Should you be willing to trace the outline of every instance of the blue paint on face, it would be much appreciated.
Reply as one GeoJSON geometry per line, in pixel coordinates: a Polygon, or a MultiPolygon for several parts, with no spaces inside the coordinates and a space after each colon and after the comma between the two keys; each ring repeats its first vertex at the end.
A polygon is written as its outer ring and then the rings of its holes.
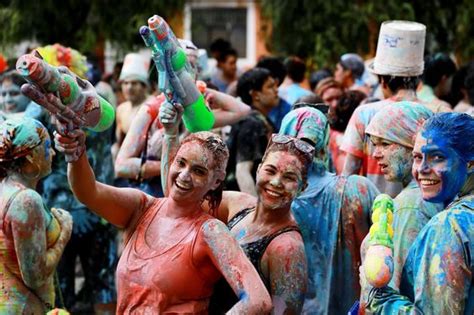
{"type": "Polygon", "coordinates": [[[49,160],[50,157],[51,143],[50,139],[46,139],[44,143],[45,157],[46,160],[49,160]]]}
{"type": "Polygon", "coordinates": [[[422,135],[426,140],[426,144],[421,149],[423,156],[423,169],[431,171],[434,178],[441,181],[441,187],[436,195],[432,196],[428,201],[433,202],[442,202],[446,204],[451,202],[459,192],[467,179],[467,162],[463,161],[457,152],[448,142],[441,132],[436,129],[431,129],[422,131],[422,135]]]}

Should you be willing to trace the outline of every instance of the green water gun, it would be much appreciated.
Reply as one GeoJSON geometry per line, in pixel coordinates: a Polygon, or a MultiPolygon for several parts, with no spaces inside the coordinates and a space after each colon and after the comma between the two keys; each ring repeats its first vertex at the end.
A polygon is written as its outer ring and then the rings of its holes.
{"type": "Polygon", "coordinates": [[[204,97],[195,85],[194,74],[188,61],[185,53],[171,29],[164,19],[158,15],[154,15],[148,19],[148,26],[142,26],[140,29],[140,34],[144,40],[147,47],[151,49],[152,53],[152,57],[158,72],[158,88],[165,96],[170,104],[179,103],[184,106],[183,121],[186,128],[191,132],[204,131],[209,130],[214,126],[215,118],[210,108],[206,104],[204,97]]]}

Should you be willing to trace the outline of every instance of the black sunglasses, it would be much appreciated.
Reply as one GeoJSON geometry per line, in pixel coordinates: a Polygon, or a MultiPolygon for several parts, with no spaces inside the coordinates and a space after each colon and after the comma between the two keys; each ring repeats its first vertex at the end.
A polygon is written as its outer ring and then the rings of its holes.
{"type": "Polygon", "coordinates": [[[295,103],[292,107],[292,111],[293,110],[304,107],[310,107],[318,110],[324,114],[326,115],[328,113],[329,109],[329,105],[328,105],[324,103],[315,103],[297,102],[299,103],[295,103]]]}

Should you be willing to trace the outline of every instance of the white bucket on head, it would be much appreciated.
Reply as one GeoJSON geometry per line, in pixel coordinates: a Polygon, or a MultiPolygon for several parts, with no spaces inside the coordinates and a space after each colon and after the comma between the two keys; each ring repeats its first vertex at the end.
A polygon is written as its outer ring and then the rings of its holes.
{"type": "Polygon", "coordinates": [[[150,59],[138,53],[128,53],[125,57],[119,80],[137,80],[142,82],[148,86],[148,73],[150,65],[150,59]]]}
{"type": "Polygon", "coordinates": [[[381,26],[378,40],[376,56],[373,64],[369,65],[370,72],[380,75],[388,75],[405,77],[418,76],[423,73],[424,65],[424,61],[423,57],[425,44],[426,26],[420,23],[408,21],[396,21],[384,21],[381,26]]]}

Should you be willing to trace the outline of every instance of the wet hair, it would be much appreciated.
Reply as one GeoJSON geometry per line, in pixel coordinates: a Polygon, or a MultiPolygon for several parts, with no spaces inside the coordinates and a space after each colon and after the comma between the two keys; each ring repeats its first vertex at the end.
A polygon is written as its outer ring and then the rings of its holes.
{"type": "MultiPolygon", "coordinates": [[[[206,149],[212,154],[213,160],[212,169],[216,172],[221,172],[225,175],[227,164],[229,157],[229,151],[223,140],[217,135],[211,132],[202,131],[190,134],[182,141],[181,145],[191,142],[196,142],[206,149]]],[[[222,195],[224,186],[224,177],[219,186],[214,190],[209,191],[204,197],[204,200],[207,200],[210,208],[210,214],[214,215],[218,208],[222,199],[222,195]]]]}
{"type": "Polygon", "coordinates": [[[474,137],[471,136],[474,129],[474,117],[464,113],[446,112],[448,113],[440,113],[433,116],[425,122],[421,134],[423,135],[424,131],[427,131],[435,129],[439,135],[439,137],[445,139],[447,145],[454,149],[463,161],[466,162],[474,161],[474,137]]]}
{"type": "Polygon", "coordinates": [[[243,102],[253,107],[252,97],[250,93],[252,91],[261,91],[264,84],[271,75],[270,71],[266,69],[258,67],[251,69],[244,73],[239,79],[237,83],[237,96],[239,96],[243,102]]]}
{"type": "MultiPolygon", "coordinates": [[[[313,158],[311,155],[301,152],[296,146],[293,141],[283,144],[281,143],[277,143],[271,142],[267,148],[261,162],[263,164],[270,153],[275,152],[287,152],[294,156],[298,158],[302,165],[302,169],[301,170],[303,183],[306,183],[307,179],[308,170],[312,164],[313,158]]],[[[299,139],[303,142],[304,140],[299,139]]]]}
{"type": "Polygon", "coordinates": [[[418,85],[420,80],[420,77],[416,76],[412,77],[402,77],[387,75],[379,75],[379,81],[382,80],[388,85],[388,87],[393,94],[397,93],[398,91],[403,89],[416,91],[418,85]]]}
{"type": "Polygon", "coordinates": [[[225,62],[229,56],[233,56],[237,58],[238,56],[237,52],[236,50],[232,48],[229,48],[221,52],[220,53],[217,57],[217,61],[218,63],[225,62]]]}
{"type": "Polygon", "coordinates": [[[335,110],[337,119],[334,121],[329,121],[332,128],[338,131],[344,132],[352,115],[355,110],[367,96],[366,94],[360,91],[356,90],[351,90],[343,93],[341,97],[338,102],[337,106],[335,110]]]}
{"type": "Polygon", "coordinates": [[[280,85],[283,81],[286,75],[286,69],[284,63],[279,59],[281,58],[270,56],[266,56],[268,57],[262,57],[258,62],[255,67],[264,68],[270,71],[272,76],[278,80],[278,84],[280,85]]]}
{"type": "Polygon", "coordinates": [[[303,81],[305,76],[306,68],[306,66],[303,60],[297,57],[288,57],[285,61],[285,65],[288,77],[294,81],[294,82],[299,83],[303,81]]]}
{"type": "Polygon", "coordinates": [[[456,72],[456,65],[449,56],[443,53],[436,53],[425,58],[425,63],[423,75],[423,82],[427,85],[431,87],[436,87],[440,82],[443,76],[447,76],[448,77],[452,75],[456,72]]]}
{"type": "Polygon", "coordinates": [[[12,70],[5,73],[1,76],[0,77],[0,84],[3,84],[4,81],[10,81],[14,84],[21,87],[22,85],[26,83],[26,81],[16,70],[12,70]]]}

